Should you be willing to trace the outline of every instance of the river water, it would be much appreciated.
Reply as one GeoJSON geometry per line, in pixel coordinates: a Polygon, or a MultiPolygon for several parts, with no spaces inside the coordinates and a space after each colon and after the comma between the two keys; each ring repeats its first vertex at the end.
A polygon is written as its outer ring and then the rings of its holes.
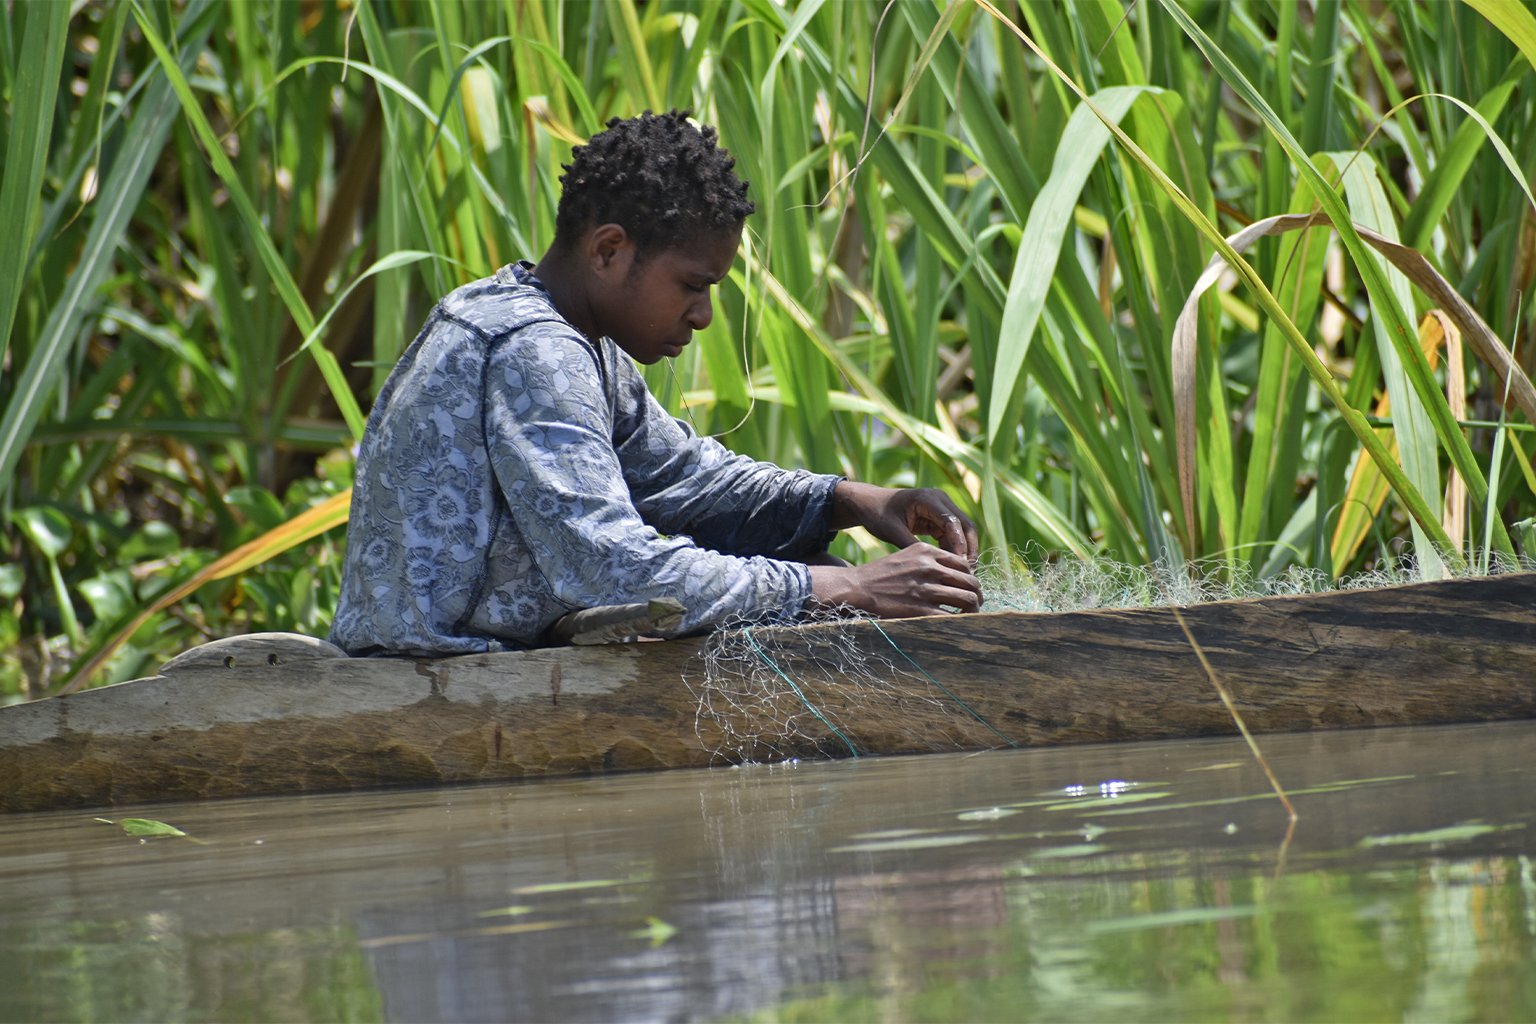
{"type": "Polygon", "coordinates": [[[0,835],[0,1020],[333,1020],[1052,1020],[1536,1020],[1536,722],[1266,736],[1258,741],[1300,814],[1294,829],[1243,742],[1218,739],[761,766],[420,791],[243,800],[5,817],[0,835]],[[177,825],[187,836],[130,837],[121,823],[127,814],[177,825]]]}

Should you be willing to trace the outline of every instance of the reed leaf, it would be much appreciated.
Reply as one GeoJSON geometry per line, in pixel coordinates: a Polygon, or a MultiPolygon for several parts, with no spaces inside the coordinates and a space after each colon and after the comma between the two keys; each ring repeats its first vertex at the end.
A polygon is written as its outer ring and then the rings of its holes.
{"type": "Polygon", "coordinates": [[[19,8],[24,20],[19,57],[11,85],[10,123],[13,127],[7,138],[5,167],[0,174],[0,221],[21,237],[0,250],[0,363],[10,348],[11,329],[24,283],[29,273],[30,234],[41,203],[40,191],[46,160],[69,15],[67,4],[34,4],[19,8]]]}

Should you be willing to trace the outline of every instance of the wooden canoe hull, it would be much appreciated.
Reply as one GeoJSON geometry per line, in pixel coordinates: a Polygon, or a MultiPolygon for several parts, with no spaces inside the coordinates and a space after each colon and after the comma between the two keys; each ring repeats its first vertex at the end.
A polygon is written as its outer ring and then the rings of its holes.
{"type": "MultiPolygon", "coordinates": [[[[707,679],[702,658],[710,638],[458,657],[440,660],[316,658],[183,667],[146,679],[0,710],[0,809],[7,812],[172,800],[503,780],[531,776],[705,766],[730,760],[907,753],[1199,736],[1234,732],[1236,728],[1171,608],[1141,608],[1045,614],[997,613],[754,630],[746,661],[728,662],[707,679]],[[710,699],[712,681],[737,670],[752,676],[761,700],[710,699]],[[851,654],[866,678],[850,683],[838,664],[851,654]]],[[[1180,610],[1252,732],[1446,723],[1536,717],[1536,573],[1358,591],[1210,603],[1180,610]]]]}

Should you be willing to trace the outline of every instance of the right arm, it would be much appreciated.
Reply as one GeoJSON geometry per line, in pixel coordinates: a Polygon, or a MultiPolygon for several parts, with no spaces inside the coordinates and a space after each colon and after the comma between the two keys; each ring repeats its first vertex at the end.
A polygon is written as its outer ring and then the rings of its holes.
{"type": "Polygon", "coordinates": [[[964,557],[931,545],[919,542],[861,566],[809,566],[814,603],[825,606],[849,605],[882,617],[905,617],[938,614],[950,609],[968,612],[978,611],[982,600],[980,586],[964,557]]]}

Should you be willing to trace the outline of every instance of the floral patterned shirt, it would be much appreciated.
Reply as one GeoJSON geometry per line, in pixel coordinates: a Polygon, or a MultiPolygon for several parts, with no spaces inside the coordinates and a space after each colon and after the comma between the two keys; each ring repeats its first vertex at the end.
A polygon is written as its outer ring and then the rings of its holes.
{"type": "Polygon", "coordinates": [[[685,634],[736,616],[781,621],[796,618],[810,595],[809,571],[795,560],[823,551],[829,541],[830,496],[838,478],[784,469],[736,455],[663,412],[633,362],[608,338],[590,341],[562,317],[526,262],[457,289],[438,304],[387,380],[370,414],[358,457],[342,592],[330,639],[351,654],[449,655],[534,646],[554,620],[575,609],[671,597],[688,611],[677,632],[685,634]]]}

